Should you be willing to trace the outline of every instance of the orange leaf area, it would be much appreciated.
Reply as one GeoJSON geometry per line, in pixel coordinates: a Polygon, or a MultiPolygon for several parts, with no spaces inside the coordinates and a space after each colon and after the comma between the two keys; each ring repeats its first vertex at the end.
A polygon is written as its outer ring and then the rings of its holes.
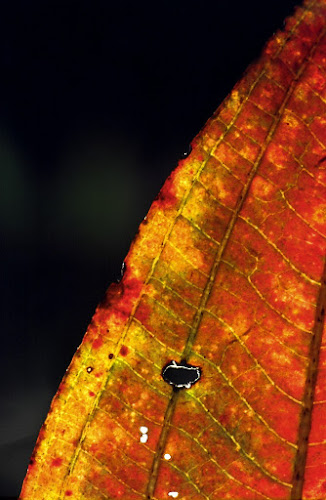
{"type": "Polygon", "coordinates": [[[306,2],[266,46],[259,61],[252,66],[194,140],[191,153],[171,174],[144,220],[126,258],[126,271],[120,283],[111,285],[104,301],[100,304],[53,401],[39,436],[22,490],[20,500],[94,499],[159,500],[174,498],[192,500],[326,499],[326,335],[323,331],[326,293],[325,251],[326,237],[326,1],[306,2]],[[186,389],[164,381],[161,370],[173,361],[200,369],[200,379],[186,389]]]}

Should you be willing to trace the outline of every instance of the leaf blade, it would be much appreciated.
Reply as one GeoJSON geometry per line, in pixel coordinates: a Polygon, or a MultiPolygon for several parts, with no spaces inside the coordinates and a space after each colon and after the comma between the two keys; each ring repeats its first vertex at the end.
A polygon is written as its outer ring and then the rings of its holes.
{"type": "MultiPolygon", "coordinates": [[[[193,142],[191,155],[179,164],[154,202],[126,259],[127,270],[120,284],[111,286],[104,301],[99,307],[53,403],[37,445],[34,465],[30,467],[20,498],[66,498],[167,498],[170,493],[177,492],[181,498],[287,498],[302,497],[294,472],[306,382],[306,375],[325,255],[325,233],[323,169],[315,167],[325,156],[322,114],[325,107],[322,97],[324,77],[321,68],[324,44],[325,4],[317,1],[298,10],[288,22],[285,33],[278,33],[267,46],[260,61],[251,68],[193,142]],[[161,380],[161,369],[169,359],[185,360],[202,367],[203,378],[189,391],[171,393],[171,388],[161,380]],[[140,426],[149,428],[147,443],[140,442],[140,426]],[[302,189],[312,202],[302,202],[302,189]],[[164,460],[163,453],[171,455],[171,461],[164,460]],[[291,415],[290,425],[283,415],[291,415]]],[[[311,498],[322,489],[321,476],[309,477],[307,468],[305,498],[311,498]]]]}

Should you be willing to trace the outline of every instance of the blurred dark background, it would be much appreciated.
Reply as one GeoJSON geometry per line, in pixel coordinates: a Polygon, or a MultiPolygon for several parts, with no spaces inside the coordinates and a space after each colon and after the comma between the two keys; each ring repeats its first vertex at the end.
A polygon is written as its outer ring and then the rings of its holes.
{"type": "Polygon", "coordinates": [[[282,28],[284,18],[292,13],[296,1],[182,1],[148,2],[75,1],[1,0],[0,5],[1,102],[0,121],[0,139],[1,319],[0,498],[17,498],[40,426],[44,420],[51,400],[99,302],[109,284],[119,278],[121,266],[137,228],[165,179],[189,147],[189,143],[231,89],[251,61],[258,57],[264,44],[276,29],[282,28]]]}

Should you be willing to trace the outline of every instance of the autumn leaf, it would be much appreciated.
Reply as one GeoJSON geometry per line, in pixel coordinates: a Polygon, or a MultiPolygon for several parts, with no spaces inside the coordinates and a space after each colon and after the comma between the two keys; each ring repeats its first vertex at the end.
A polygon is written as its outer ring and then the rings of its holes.
{"type": "Polygon", "coordinates": [[[326,499],[326,342],[324,330],[324,310],[326,299],[326,1],[306,2],[266,46],[259,61],[252,66],[192,143],[192,152],[169,177],[144,220],[126,258],[125,273],[120,283],[111,285],[98,308],[53,401],[37,442],[20,495],[21,500],[58,499],[184,499],[195,500],[326,499]]]}

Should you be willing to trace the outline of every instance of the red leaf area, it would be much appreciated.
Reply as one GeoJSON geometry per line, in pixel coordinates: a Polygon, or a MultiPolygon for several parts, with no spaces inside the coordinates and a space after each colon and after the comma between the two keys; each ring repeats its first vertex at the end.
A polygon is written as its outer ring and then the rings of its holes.
{"type": "Polygon", "coordinates": [[[326,297],[326,1],[305,2],[266,46],[260,59],[247,72],[193,141],[191,154],[171,174],[144,220],[126,258],[126,271],[120,283],[111,285],[96,313],[55,397],[36,444],[20,498],[26,500],[71,498],[84,499],[162,500],[172,498],[192,500],[326,499],[326,338],[324,320],[326,297]],[[201,378],[186,388],[163,380],[162,369],[170,364],[187,378],[187,366],[200,367],[201,378]]]}

